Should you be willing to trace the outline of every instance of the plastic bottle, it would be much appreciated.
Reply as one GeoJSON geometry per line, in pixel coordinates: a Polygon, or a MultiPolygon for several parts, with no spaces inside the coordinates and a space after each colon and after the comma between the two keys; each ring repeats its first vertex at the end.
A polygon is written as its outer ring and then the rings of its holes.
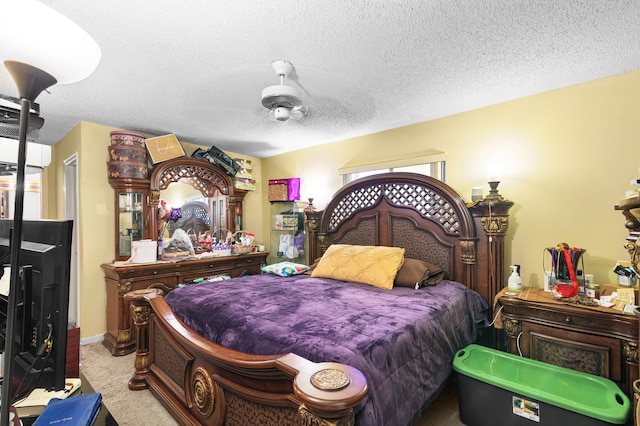
{"type": "Polygon", "coordinates": [[[522,280],[518,272],[519,269],[519,265],[511,265],[510,267],[512,271],[512,272],[508,280],[508,290],[511,291],[522,291],[522,280]]]}

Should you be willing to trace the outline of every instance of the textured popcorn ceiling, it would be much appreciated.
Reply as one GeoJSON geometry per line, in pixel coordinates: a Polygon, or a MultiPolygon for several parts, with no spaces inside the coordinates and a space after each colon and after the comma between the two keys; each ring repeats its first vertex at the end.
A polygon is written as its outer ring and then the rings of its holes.
{"type": "MultiPolygon", "coordinates": [[[[503,0],[446,0],[333,0],[311,1],[278,0],[100,1],[44,0],[88,31],[102,48],[102,60],[96,72],[81,83],[55,86],[37,98],[46,122],[39,141],[53,145],[81,120],[155,134],[176,133],[178,139],[261,157],[420,122],[550,90],[640,69],[640,2],[636,0],[503,0]],[[262,116],[261,89],[279,82],[270,64],[280,58],[294,63],[293,79],[286,82],[299,88],[310,114],[300,122],[274,123],[262,116]]],[[[0,71],[0,93],[17,96],[16,89],[4,67],[0,71]]]]}

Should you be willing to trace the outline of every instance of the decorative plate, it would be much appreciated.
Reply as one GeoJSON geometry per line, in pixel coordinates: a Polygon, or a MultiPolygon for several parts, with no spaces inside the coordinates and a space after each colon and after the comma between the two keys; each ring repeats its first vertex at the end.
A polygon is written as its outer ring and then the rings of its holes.
{"type": "Polygon", "coordinates": [[[348,374],[340,370],[334,369],[323,369],[313,374],[310,379],[313,386],[322,390],[338,390],[347,386],[351,382],[348,374]]]}

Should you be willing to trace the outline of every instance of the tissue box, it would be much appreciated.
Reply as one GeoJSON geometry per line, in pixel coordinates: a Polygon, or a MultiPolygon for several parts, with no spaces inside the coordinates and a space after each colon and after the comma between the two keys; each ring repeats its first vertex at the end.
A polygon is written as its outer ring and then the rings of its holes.
{"type": "Polygon", "coordinates": [[[629,288],[635,286],[637,282],[637,276],[635,275],[626,276],[624,275],[618,275],[618,284],[625,287],[629,288]]]}
{"type": "Polygon", "coordinates": [[[633,269],[632,269],[629,261],[618,261],[615,267],[613,272],[617,275],[617,282],[621,285],[627,287],[632,287],[636,285],[637,281],[637,276],[633,269]]]}

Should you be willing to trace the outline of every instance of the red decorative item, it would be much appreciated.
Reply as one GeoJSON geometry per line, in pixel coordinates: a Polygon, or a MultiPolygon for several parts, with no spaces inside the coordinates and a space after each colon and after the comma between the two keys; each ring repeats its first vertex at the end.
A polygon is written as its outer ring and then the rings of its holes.
{"type": "Polygon", "coordinates": [[[555,298],[571,298],[576,296],[579,292],[579,284],[577,279],[576,270],[580,258],[586,250],[578,248],[571,248],[567,243],[559,243],[556,247],[546,249],[551,253],[552,263],[552,276],[551,291],[555,298]]]}
{"type": "Polygon", "coordinates": [[[565,284],[557,284],[555,291],[563,298],[569,298],[573,297],[578,294],[577,293],[578,291],[576,286],[565,284]]]}

